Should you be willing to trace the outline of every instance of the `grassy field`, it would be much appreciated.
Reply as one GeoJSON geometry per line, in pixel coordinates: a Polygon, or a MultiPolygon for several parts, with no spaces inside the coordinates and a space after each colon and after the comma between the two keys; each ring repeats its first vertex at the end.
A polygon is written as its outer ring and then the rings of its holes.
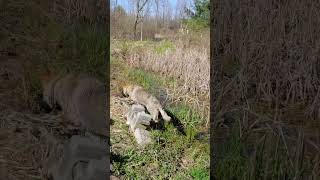
{"type": "MultiPolygon", "coordinates": [[[[114,123],[111,127],[112,151],[115,158],[113,164],[115,174],[125,179],[200,179],[209,179],[209,138],[207,130],[204,127],[205,121],[197,112],[187,105],[183,103],[169,103],[166,104],[166,108],[170,114],[174,116],[176,120],[179,120],[179,124],[175,123],[166,123],[161,130],[152,130],[152,137],[155,143],[143,148],[138,147],[132,134],[125,123],[125,119],[119,114],[114,114],[112,118],[114,123]]],[[[111,84],[124,84],[128,83],[141,85],[149,91],[158,96],[160,90],[167,88],[170,92],[170,87],[175,84],[174,79],[169,79],[162,77],[158,74],[150,72],[137,68],[131,68],[122,61],[118,59],[113,58],[111,62],[111,84]]],[[[115,94],[119,95],[119,88],[116,86],[111,90],[111,94],[115,94]]],[[[123,111],[118,113],[124,113],[123,111]]]]}

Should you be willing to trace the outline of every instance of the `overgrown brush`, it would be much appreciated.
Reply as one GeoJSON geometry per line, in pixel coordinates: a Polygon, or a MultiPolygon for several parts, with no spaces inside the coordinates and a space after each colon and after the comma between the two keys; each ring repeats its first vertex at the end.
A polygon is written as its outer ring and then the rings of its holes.
{"type": "Polygon", "coordinates": [[[74,23],[75,21],[87,23],[91,24],[95,24],[98,21],[102,22],[106,22],[106,17],[108,9],[107,5],[107,1],[99,0],[89,0],[85,1],[77,0],[55,0],[50,2],[50,10],[61,22],[61,20],[68,23],[74,23]]]}
{"type": "MultiPolygon", "coordinates": [[[[297,151],[295,155],[291,150],[297,148],[296,144],[300,145],[297,133],[292,130],[300,126],[305,135],[302,139],[306,142],[319,136],[319,87],[320,83],[319,64],[318,56],[319,28],[320,23],[317,8],[320,4],[316,1],[305,2],[300,0],[286,1],[264,1],[244,2],[227,0],[213,6],[214,19],[211,21],[214,27],[212,31],[215,39],[213,46],[212,57],[216,66],[214,88],[217,95],[215,104],[211,105],[217,110],[215,119],[225,119],[223,115],[236,109],[240,111],[237,118],[241,131],[238,136],[245,132],[258,131],[262,134],[266,134],[276,131],[269,124],[281,124],[281,128],[285,128],[282,132],[293,138],[294,143],[290,145],[280,144],[281,148],[286,147],[290,158],[286,158],[276,164],[269,164],[265,161],[261,161],[263,167],[268,164],[276,169],[269,169],[264,178],[288,178],[292,179],[307,178],[320,178],[317,174],[311,171],[300,172],[300,169],[291,164],[299,162],[298,156],[301,161],[308,159],[305,153],[297,151]],[[290,172],[285,171],[286,164],[290,164],[290,172]],[[273,172],[278,176],[272,176],[273,172]],[[264,124],[267,120],[269,123],[264,124]]],[[[318,167],[319,159],[307,166],[303,164],[297,167],[310,169],[318,167]]],[[[255,169],[246,169],[245,173],[251,171],[258,173],[255,169]]],[[[313,148],[308,147],[304,150],[311,153],[313,148]]],[[[320,143],[312,141],[318,148],[320,143]]],[[[320,151],[315,148],[318,157],[320,151]]],[[[254,137],[253,133],[249,136],[254,137]]]]}
{"type": "Polygon", "coordinates": [[[233,94],[234,98],[258,98],[273,107],[285,106],[291,103],[303,102],[309,109],[309,115],[318,115],[319,108],[318,88],[320,84],[319,77],[319,61],[317,60],[318,52],[317,44],[320,37],[318,32],[320,21],[316,16],[318,12],[314,7],[319,6],[318,2],[305,3],[304,1],[295,0],[275,3],[272,1],[251,3],[247,4],[236,1],[228,3],[224,2],[224,15],[220,15],[216,20],[215,31],[217,43],[213,44],[214,57],[222,62],[221,67],[225,89],[225,93],[233,94]],[[238,68],[230,75],[231,70],[228,64],[232,64],[238,68]]]}
{"type": "Polygon", "coordinates": [[[154,47],[146,45],[142,47],[133,47],[126,60],[132,67],[138,67],[143,68],[148,71],[159,73],[166,77],[174,77],[178,79],[183,82],[183,86],[188,92],[200,94],[204,94],[208,93],[209,89],[210,71],[209,62],[209,50],[204,48],[202,52],[194,49],[185,49],[182,44],[177,44],[169,45],[169,47],[167,43],[160,43],[158,47],[157,43],[154,47]]]}

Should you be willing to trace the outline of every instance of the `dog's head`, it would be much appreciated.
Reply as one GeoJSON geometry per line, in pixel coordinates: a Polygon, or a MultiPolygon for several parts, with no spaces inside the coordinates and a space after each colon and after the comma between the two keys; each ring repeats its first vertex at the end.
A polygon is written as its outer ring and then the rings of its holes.
{"type": "Polygon", "coordinates": [[[129,85],[125,85],[123,88],[122,93],[124,96],[129,96],[129,93],[132,91],[133,87],[134,86],[129,85]]]}

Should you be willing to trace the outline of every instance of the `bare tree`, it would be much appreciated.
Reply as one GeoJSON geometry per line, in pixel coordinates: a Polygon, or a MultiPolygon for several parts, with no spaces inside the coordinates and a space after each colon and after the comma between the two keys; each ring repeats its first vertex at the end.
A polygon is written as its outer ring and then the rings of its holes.
{"type": "Polygon", "coordinates": [[[159,1],[161,0],[154,0],[156,9],[156,29],[160,28],[159,27],[159,1]]]}
{"type": "Polygon", "coordinates": [[[172,17],[172,8],[170,3],[169,0],[160,0],[161,13],[161,17],[162,25],[163,27],[168,28],[169,22],[172,17]]]}
{"type": "Polygon", "coordinates": [[[141,21],[141,26],[140,37],[140,41],[144,40],[143,39],[143,25],[145,17],[147,17],[149,13],[150,9],[150,5],[151,4],[147,3],[145,8],[145,12],[144,10],[141,21]]]}
{"type": "Polygon", "coordinates": [[[185,18],[185,14],[184,10],[187,6],[187,4],[186,0],[179,0],[177,1],[176,14],[176,19],[181,19],[185,18]]]}
{"type": "Polygon", "coordinates": [[[142,22],[144,17],[144,11],[147,4],[149,0],[135,0],[136,2],[136,16],[134,26],[134,38],[137,39],[137,28],[138,24],[142,22]]]}
{"type": "Polygon", "coordinates": [[[184,16],[186,16],[185,12],[185,8],[188,7],[188,3],[195,1],[193,0],[177,0],[176,6],[174,7],[170,0],[121,0],[123,1],[116,0],[112,0],[112,6],[113,4],[112,13],[112,30],[114,37],[125,37],[132,38],[136,40],[142,40],[146,38],[154,38],[156,33],[161,34],[171,33],[177,30],[182,25],[180,25],[184,16]],[[121,6],[125,13],[124,15],[118,12],[121,6]]]}

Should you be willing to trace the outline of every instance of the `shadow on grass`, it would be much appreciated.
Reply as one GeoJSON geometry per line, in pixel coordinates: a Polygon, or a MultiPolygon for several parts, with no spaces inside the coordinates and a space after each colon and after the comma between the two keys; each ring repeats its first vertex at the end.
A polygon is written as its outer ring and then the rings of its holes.
{"type": "MultiPolygon", "coordinates": [[[[128,156],[122,156],[118,154],[113,154],[115,153],[111,152],[111,157],[110,161],[111,159],[111,164],[118,163],[120,163],[120,167],[121,166],[125,165],[129,160],[131,158],[128,156]]],[[[125,175],[125,172],[124,171],[120,171],[120,175],[125,175]]],[[[113,171],[112,172],[113,174],[113,171]]]]}
{"type": "MultiPolygon", "coordinates": [[[[184,126],[181,122],[174,114],[169,111],[165,110],[165,111],[171,118],[170,124],[171,122],[173,125],[179,132],[180,133],[185,136],[186,136],[186,135],[185,131],[184,126]]],[[[150,128],[154,130],[163,130],[161,131],[165,130],[165,124],[164,126],[165,122],[162,120],[157,123],[156,123],[153,121],[150,122],[150,128]]]]}
{"type": "Polygon", "coordinates": [[[166,111],[166,112],[171,118],[171,122],[177,129],[181,134],[185,136],[186,135],[185,131],[184,126],[181,122],[174,114],[169,111],[166,111]]]}
{"type": "Polygon", "coordinates": [[[128,162],[126,161],[130,158],[127,156],[122,156],[118,154],[115,154],[111,152],[111,162],[122,162],[120,163],[124,162],[128,162]]]}
{"type": "Polygon", "coordinates": [[[110,127],[112,124],[113,126],[115,121],[114,120],[110,118],[110,127]]]}

